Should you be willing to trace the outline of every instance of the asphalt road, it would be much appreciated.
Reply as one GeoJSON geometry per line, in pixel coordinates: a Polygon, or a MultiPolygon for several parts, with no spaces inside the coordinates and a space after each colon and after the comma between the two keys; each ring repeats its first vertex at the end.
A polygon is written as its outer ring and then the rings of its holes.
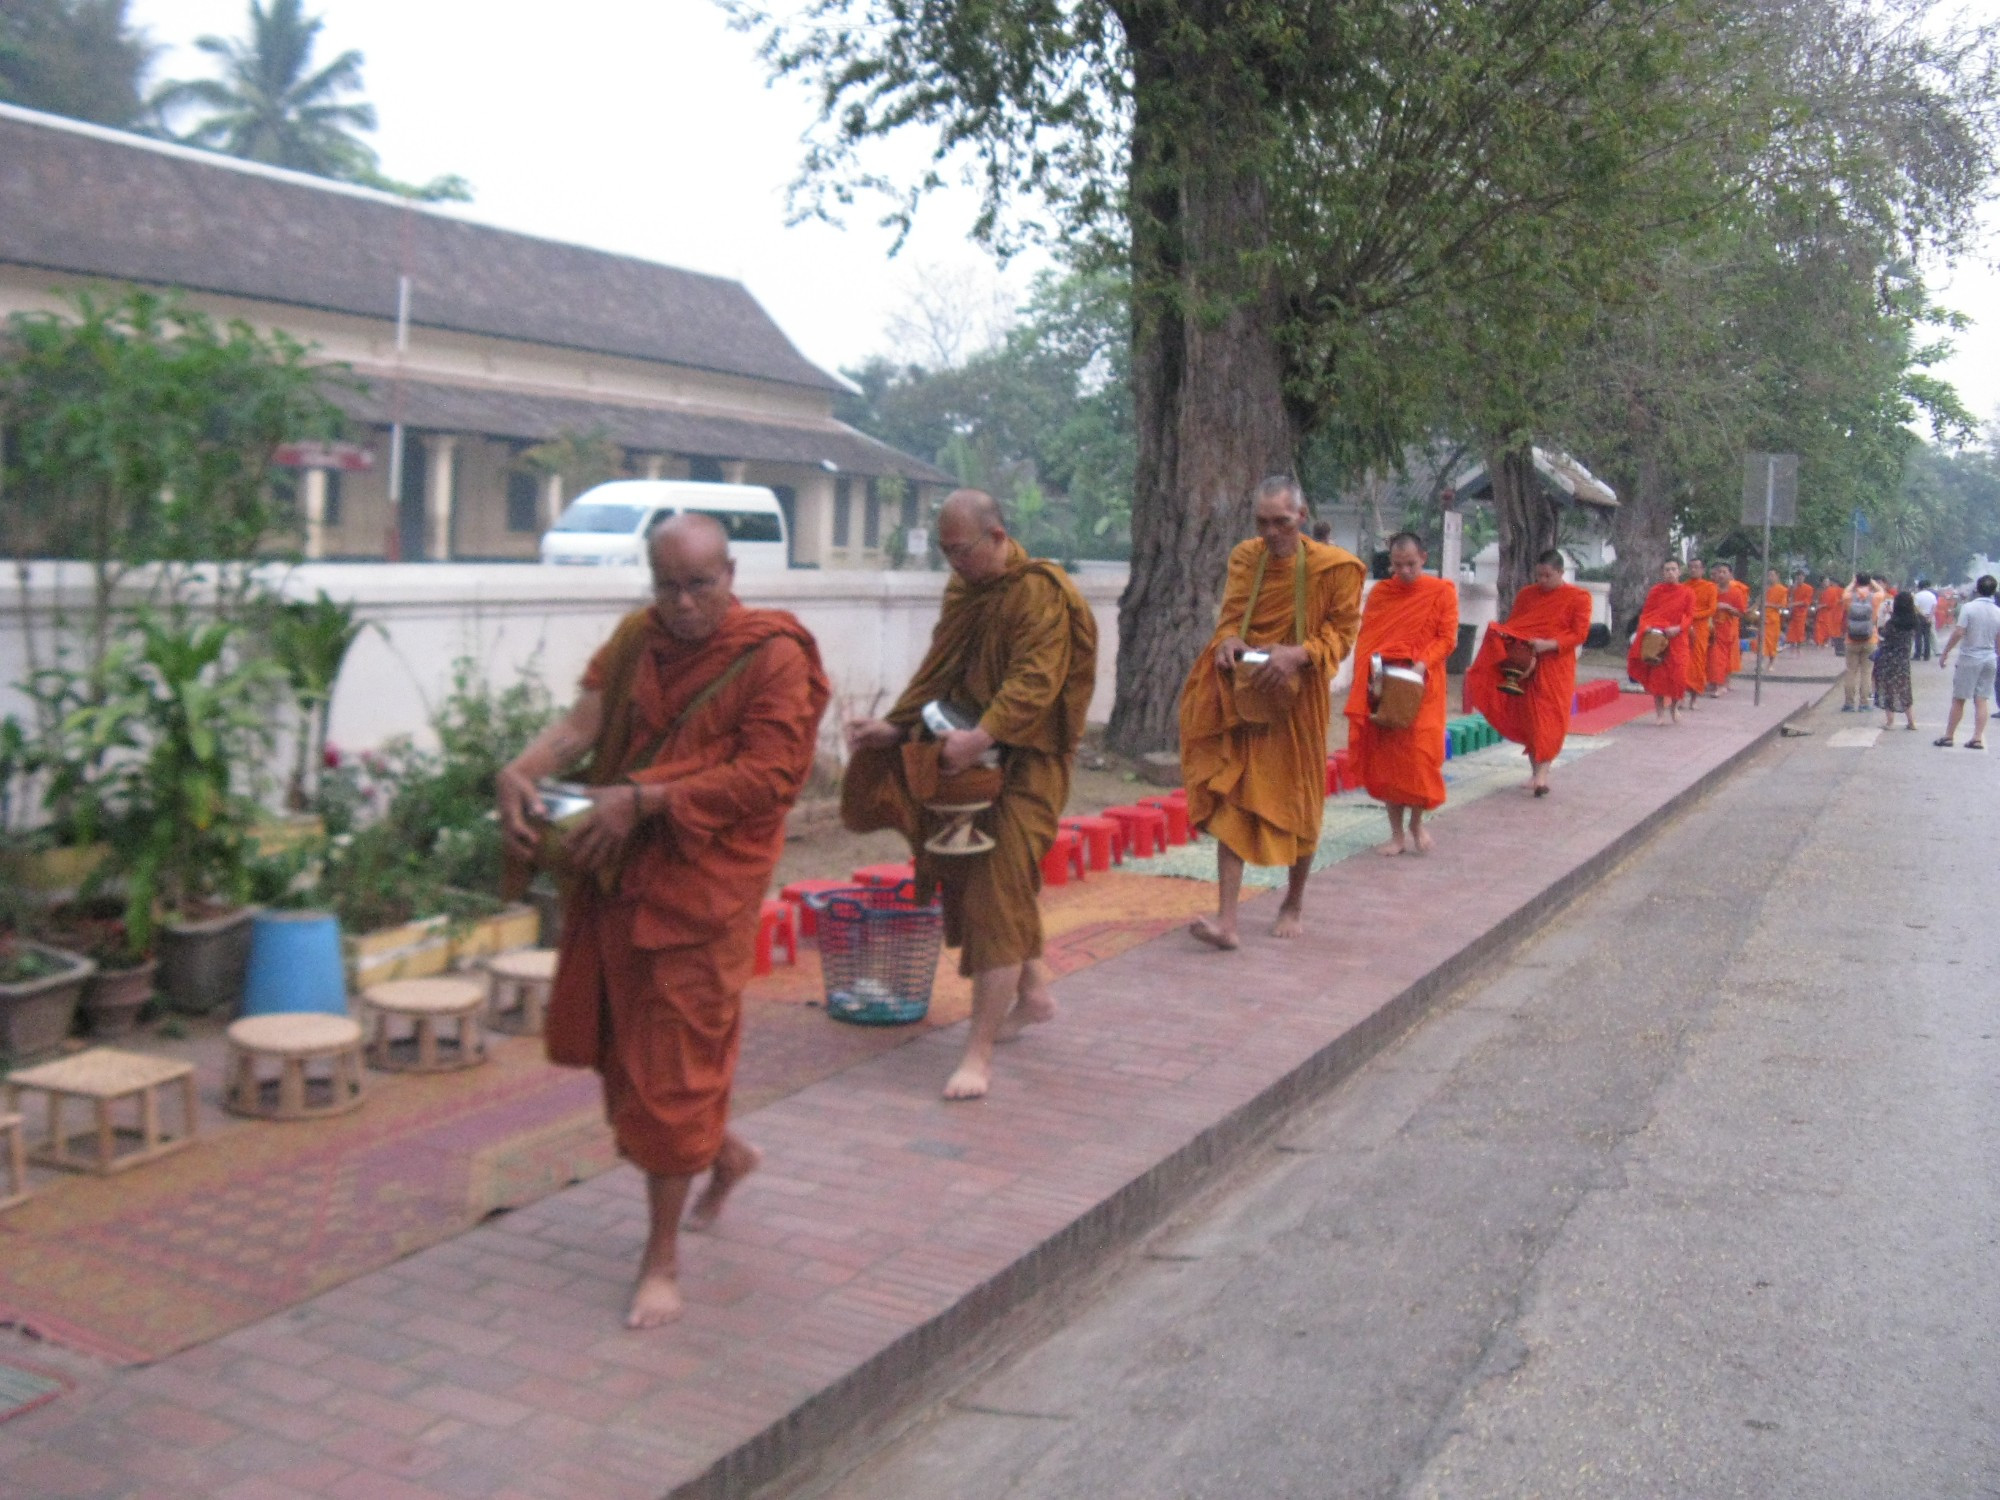
{"type": "Polygon", "coordinates": [[[2000,1497],[2000,1017],[1990,976],[2000,924],[1993,845],[2000,766],[1988,755],[1930,747],[1942,717],[1939,675],[1918,666],[1921,734],[1894,731],[1865,746],[1831,742],[1880,719],[1819,711],[1811,737],[1781,741],[1659,837],[1545,933],[1297,1122],[1200,1209],[1159,1234],[1057,1333],[945,1400],[907,1435],[827,1492],[847,1500],[1162,1497],[1591,1497],[2000,1497]]]}

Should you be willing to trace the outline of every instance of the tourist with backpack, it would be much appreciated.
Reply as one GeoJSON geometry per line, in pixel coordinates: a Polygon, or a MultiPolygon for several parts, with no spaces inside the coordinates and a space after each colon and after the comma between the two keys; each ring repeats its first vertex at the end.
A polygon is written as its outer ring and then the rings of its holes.
{"type": "Polygon", "coordinates": [[[1843,592],[1843,634],[1845,659],[1843,712],[1865,711],[1871,700],[1871,660],[1877,644],[1877,619],[1880,596],[1868,573],[1856,573],[1853,585],[1843,592]]]}

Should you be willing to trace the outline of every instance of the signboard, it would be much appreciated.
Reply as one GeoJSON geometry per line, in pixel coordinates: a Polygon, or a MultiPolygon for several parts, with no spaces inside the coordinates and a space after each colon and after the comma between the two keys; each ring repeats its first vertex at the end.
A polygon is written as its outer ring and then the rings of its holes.
{"type": "Polygon", "coordinates": [[[364,446],[352,443],[297,442],[280,445],[274,452],[272,461],[276,466],[303,469],[321,468],[349,472],[371,471],[375,462],[374,453],[364,446]]]}
{"type": "Polygon", "coordinates": [[[1746,456],[1742,501],[1741,524],[1756,527],[1766,524],[1788,526],[1796,523],[1798,460],[1797,454],[1753,453],[1746,456]],[[1770,506],[1768,518],[1766,513],[1767,495],[1770,506]]]}

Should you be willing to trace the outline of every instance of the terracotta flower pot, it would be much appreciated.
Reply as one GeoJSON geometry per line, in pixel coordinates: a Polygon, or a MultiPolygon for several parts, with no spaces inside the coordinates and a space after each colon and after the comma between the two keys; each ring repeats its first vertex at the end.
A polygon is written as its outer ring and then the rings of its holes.
{"type": "Polygon", "coordinates": [[[92,1036],[100,1040],[126,1036],[134,1030],[140,1013],[152,997],[158,962],[153,958],[139,965],[120,969],[99,969],[83,988],[82,1007],[92,1036]]]}

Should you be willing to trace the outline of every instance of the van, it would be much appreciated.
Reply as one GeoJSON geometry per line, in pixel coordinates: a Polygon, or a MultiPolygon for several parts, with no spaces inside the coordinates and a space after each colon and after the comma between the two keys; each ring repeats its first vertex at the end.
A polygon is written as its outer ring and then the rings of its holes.
{"type": "Polygon", "coordinates": [[[541,538],[540,555],[543,564],[646,566],[646,539],[655,525],[672,516],[689,513],[709,516],[724,526],[739,573],[780,571],[788,567],[789,545],[785,519],[775,494],[765,487],[676,480],[619,480],[597,485],[569,502],[554,527],[541,538]]]}

